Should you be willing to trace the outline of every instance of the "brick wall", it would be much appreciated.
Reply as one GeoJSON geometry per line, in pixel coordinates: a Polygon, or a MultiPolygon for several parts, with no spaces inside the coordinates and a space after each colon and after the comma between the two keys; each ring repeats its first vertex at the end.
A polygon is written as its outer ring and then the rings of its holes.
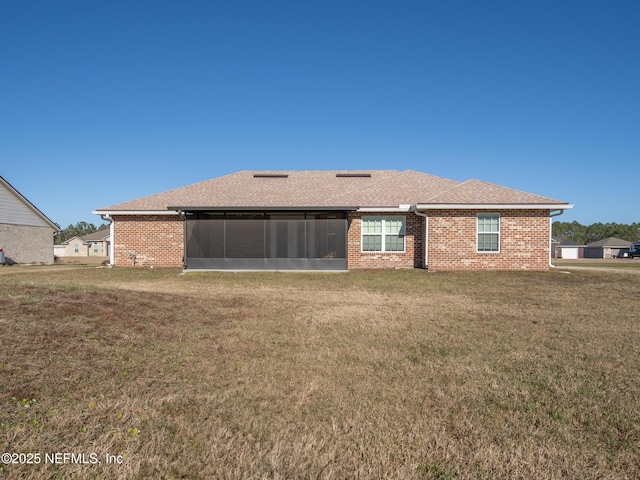
{"type": "Polygon", "coordinates": [[[114,261],[116,266],[133,266],[135,257],[135,265],[150,266],[168,266],[179,267],[183,266],[184,234],[184,221],[179,215],[113,215],[114,227],[114,237],[112,241],[114,252],[114,261]]]}
{"type": "Polygon", "coordinates": [[[500,252],[476,252],[477,218],[478,210],[429,210],[429,269],[436,270],[485,269],[521,270],[547,270],[549,266],[549,249],[550,233],[549,210],[497,210],[489,213],[500,213],[500,252]]]}
{"type": "MultiPolygon", "coordinates": [[[[347,237],[348,247],[348,269],[369,268],[422,268],[424,264],[424,250],[423,233],[425,229],[423,218],[411,213],[397,214],[406,218],[405,252],[361,252],[361,225],[363,216],[378,216],[374,213],[348,213],[348,233],[347,237]]],[[[392,216],[396,214],[390,214],[380,213],[381,216],[392,216]]]]}
{"type": "MultiPolygon", "coordinates": [[[[477,210],[429,210],[429,268],[433,270],[493,269],[500,270],[547,270],[549,263],[549,243],[550,227],[548,210],[496,210],[490,213],[500,213],[500,252],[476,252],[477,240],[477,210]]],[[[114,215],[114,258],[116,266],[131,266],[135,255],[136,265],[183,266],[184,226],[182,218],[176,215],[122,216],[114,215]]],[[[424,218],[411,213],[397,214],[406,217],[405,252],[361,252],[361,221],[363,216],[375,215],[370,213],[350,213],[348,217],[348,256],[347,263],[349,269],[371,268],[424,268],[424,218]]],[[[386,216],[396,214],[380,214],[386,216]]]]}

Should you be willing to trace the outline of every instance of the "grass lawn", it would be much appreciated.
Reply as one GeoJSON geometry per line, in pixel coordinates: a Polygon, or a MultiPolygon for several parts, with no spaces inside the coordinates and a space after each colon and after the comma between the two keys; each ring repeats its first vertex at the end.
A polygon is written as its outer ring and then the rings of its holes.
{"type": "Polygon", "coordinates": [[[607,268],[635,270],[640,271],[640,259],[591,259],[584,258],[580,259],[554,259],[553,264],[560,268],[567,267],[607,268]]]}
{"type": "Polygon", "coordinates": [[[177,269],[13,268],[0,270],[0,453],[30,454],[35,464],[0,464],[0,479],[80,478],[231,479],[290,478],[491,479],[640,479],[640,276],[623,271],[427,273],[419,270],[367,271],[336,274],[274,273],[207,273],[180,275],[177,269]],[[66,452],[86,457],[53,457],[66,452]]]}

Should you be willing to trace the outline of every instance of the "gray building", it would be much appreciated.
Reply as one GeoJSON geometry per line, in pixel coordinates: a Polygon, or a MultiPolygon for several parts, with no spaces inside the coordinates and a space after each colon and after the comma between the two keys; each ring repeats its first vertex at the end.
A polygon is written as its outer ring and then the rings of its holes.
{"type": "Polygon", "coordinates": [[[629,252],[630,245],[629,241],[613,237],[610,237],[605,239],[587,244],[584,250],[584,258],[613,258],[622,257],[624,254],[629,252]]]}
{"type": "Polygon", "coordinates": [[[60,230],[53,222],[3,178],[0,175],[0,248],[7,264],[20,263],[38,263],[49,264],[53,263],[53,247],[54,233],[60,230]]]}

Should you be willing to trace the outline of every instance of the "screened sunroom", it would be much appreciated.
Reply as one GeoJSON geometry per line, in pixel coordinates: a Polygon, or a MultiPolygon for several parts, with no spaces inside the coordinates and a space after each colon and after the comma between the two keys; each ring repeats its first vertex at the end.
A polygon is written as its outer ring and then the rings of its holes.
{"type": "Polygon", "coordinates": [[[289,270],[347,270],[347,217],[345,211],[246,211],[185,211],[185,269],[289,270]]]}

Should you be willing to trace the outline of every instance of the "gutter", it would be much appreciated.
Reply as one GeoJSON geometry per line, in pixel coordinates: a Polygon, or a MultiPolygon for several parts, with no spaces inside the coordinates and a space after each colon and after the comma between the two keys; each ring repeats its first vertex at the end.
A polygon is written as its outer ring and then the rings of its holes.
{"type": "Polygon", "coordinates": [[[100,216],[102,220],[109,223],[110,240],[109,251],[109,263],[112,267],[115,263],[114,258],[114,226],[113,219],[109,215],[105,214],[101,214],[100,216]]]}
{"type": "Polygon", "coordinates": [[[552,210],[559,210],[570,209],[574,206],[570,204],[489,204],[485,203],[481,204],[475,204],[470,203],[466,204],[416,204],[415,207],[421,210],[440,209],[461,209],[496,210],[500,209],[511,210],[518,210],[525,209],[529,210],[533,209],[552,210]]]}
{"type": "Polygon", "coordinates": [[[550,211],[549,220],[550,220],[549,227],[549,267],[552,268],[557,268],[556,266],[552,264],[552,247],[553,249],[552,240],[552,228],[553,218],[562,215],[565,211],[561,209],[554,212],[555,211],[550,211]]]}
{"type": "Polygon", "coordinates": [[[159,210],[96,210],[91,212],[96,215],[104,215],[108,216],[119,215],[177,215],[178,212],[167,210],[157,211],[159,210]]]}
{"type": "Polygon", "coordinates": [[[416,207],[411,205],[400,205],[397,207],[361,207],[356,210],[357,212],[366,213],[386,213],[407,212],[411,212],[416,207]]]}

